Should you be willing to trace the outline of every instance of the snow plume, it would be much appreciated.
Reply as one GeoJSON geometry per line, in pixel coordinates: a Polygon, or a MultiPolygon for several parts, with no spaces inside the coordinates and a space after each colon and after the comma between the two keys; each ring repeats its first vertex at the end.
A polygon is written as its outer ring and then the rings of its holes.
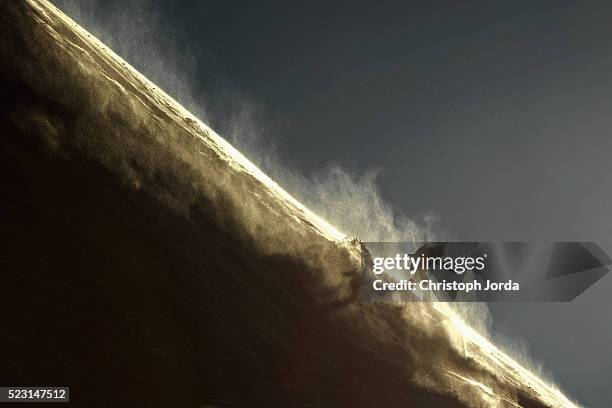
{"type": "Polygon", "coordinates": [[[200,119],[208,124],[290,193],[312,210],[346,234],[367,241],[433,241],[443,239],[435,213],[408,217],[384,199],[377,181],[382,169],[365,169],[361,174],[352,172],[335,163],[321,163],[322,170],[308,175],[281,158],[277,146],[283,142],[278,136],[278,122],[270,118],[264,106],[243,95],[224,75],[202,66],[214,63],[214,58],[203,51],[189,48],[180,29],[163,22],[160,11],[150,0],[124,1],[109,7],[109,2],[97,0],[61,0],[56,3],[63,11],[96,36],[200,119]],[[213,91],[205,91],[196,86],[200,69],[206,69],[206,73],[214,76],[216,84],[213,91]]]}

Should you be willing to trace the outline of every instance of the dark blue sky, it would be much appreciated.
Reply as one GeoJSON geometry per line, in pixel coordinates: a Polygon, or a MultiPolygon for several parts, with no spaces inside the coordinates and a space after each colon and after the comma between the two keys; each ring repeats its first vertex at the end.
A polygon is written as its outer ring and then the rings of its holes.
{"type": "MultiPolygon", "coordinates": [[[[271,145],[284,166],[308,175],[334,163],[357,175],[371,168],[382,169],[378,179],[384,200],[408,217],[435,212],[449,237],[464,240],[547,240],[596,241],[612,253],[612,162],[609,157],[612,146],[612,4],[591,2],[266,2],[161,0],[157,1],[87,1],[63,0],[56,3],[181,102],[202,115],[222,136],[232,133],[244,107],[243,126],[257,128],[259,149],[249,150],[249,141],[235,141],[253,159],[271,145]]],[[[551,371],[563,390],[586,406],[606,407],[612,398],[609,380],[612,367],[612,321],[610,317],[612,281],[609,275],[571,304],[491,305],[497,331],[527,340],[531,354],[551,371]]]]}

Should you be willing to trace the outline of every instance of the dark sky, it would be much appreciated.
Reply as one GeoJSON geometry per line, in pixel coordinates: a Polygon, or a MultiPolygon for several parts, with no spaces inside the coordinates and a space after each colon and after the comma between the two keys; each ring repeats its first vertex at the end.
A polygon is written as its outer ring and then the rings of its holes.
{"type": "MultiPolygon", "coordinates": [[[[596,241],[612,253],[612,162],[609,157],[612,146],[612,3],[580,2],[327,2],[193,1],[165,0],[144,2],[63,0],[56,3],[110,45],[136,67],[191,108],[202,113],[221,134],[232,129],[227,113],[246,100],[255,107],[254,121],[263,128],[264,142],[275,146],[284,163],[307,175],[333,163],[357,173],[373,168],[383,169],[378,179],[385,201],[409,216],[433,212],[439,216],[441,228],[460,240],[547,240],[596,241]]],[[[607,407],[612,399],[609,382],[612,359],[611,278],[607,276],[572,304],[490,305],[497,331],[528,341],[530,354],[547,368],[565,392],[587,406],[607,407]]]]}

